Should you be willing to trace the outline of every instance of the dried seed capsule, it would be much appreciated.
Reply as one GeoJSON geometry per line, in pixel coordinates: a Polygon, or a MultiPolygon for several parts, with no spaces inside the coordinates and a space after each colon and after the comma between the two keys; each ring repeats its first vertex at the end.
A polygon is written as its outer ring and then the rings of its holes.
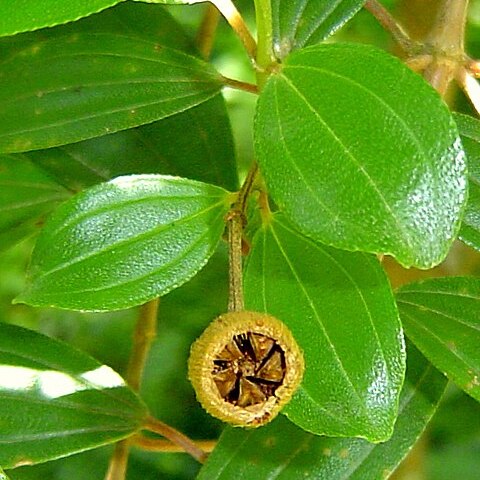
{"type": "Polygon", "coordinates": [[[256,427],[271,421],[289,400],[300,383],[304,369],[303,355],[291,333],[283,323],[271,315],[254,312],[244,311],[223,314],[212,322],[192,346],[189,362],[189,378],[203,407],[215,417],[238,426],[256,427]]]}

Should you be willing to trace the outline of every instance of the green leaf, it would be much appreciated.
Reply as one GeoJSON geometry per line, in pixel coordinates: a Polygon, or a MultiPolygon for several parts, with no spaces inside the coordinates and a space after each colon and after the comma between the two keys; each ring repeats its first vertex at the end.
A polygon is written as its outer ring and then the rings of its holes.
{"type": "Polygon", "coordinates": [[[454,122],[446,106],[435,91],[397,59],[373,47],[357,44],[327,44],[310,47],[293,53],[269,79],[258,100],[255,127],[256,153],[270,193],[280,208],[299,229],[316,240],[340,248],[393,255],[403,265],[429,269],[444,259],[458,231],[466,197],[467,182],[464,155],[454,122]]]}
{"type": "Polygon", "coordinates": [[[448,277],[432,279],[404,286],[398,291],[397,299],[405,331],[409,338],[436,367],[446,375],[468,394],[480,402],[480,279],[472,277],[448,277]]]}
{"type": "Polygon", "coordinates": [[[0,480],[9,480],[9,479],[5,473],[0,466],[0,480]]]}
{"type": "Polygon", "coordinates": [[[319,437],[303,431],[283,418],[279,418],[261,429],[243,430],[229,427],[223,433],[215,449],[200,472],[198,480],[265,480],[274,478],[278,480],[301,480],[308,478],[319,480],[380,480],[389,477],[417,440],[435,411],[445,388],[446,380],[414,348],[409,348],[407,375],[400,401],[400,411],[392,438],[387,442],[380,444],[372,444],[362,439],[319,437]]]}
{"type": "Polygon", "coordinates": [[[221,188],[186,179],[157,175],[135,175],[118,178],[85,191],[61,206],[50,219],[42,231],[34,250],[30,268],[27,289],[15,300],[35,306],[52,306],[75,310],[105,311],[126,308],[137,305],[164,294],[186,282],[202,268],[215,249],[224,229],[224,216],[229,208],[230,194],[221,188]]]}
{"type": "Polygon", "coordinates": [[[390,437],[397,414],[398,398],[404,378],[405,356],[402,332],[393,296],[387,279],[376,258],[365,254],[340,251],[315,243],[292,229],[281,216],[276,215],[268,225],[259,231],[254,239],[245,274],[245,300],[248,309],[267,312],[282,320],[291,330],[304,352],[306,369],[303,381],[293,398],[283,411],[292,421],[304,429],[317,434],[366,438],[371,441],[384,441],[390,437]]]}
{"type": "Polygon", "coordinates": [[[20,1],[0,0],[0,14],[2,18],[2,22],[0,25],[0,36],[12,35],[20,32],[52,26],[67,22],[74,21],[112,6],[124,0],[24,0],[20,1]]]}
{"type": "Polygon", "coordinates": [[[234,145],[225,103],[220,94],[201,105],[158,122],[77,143],[43,150],[22,153],[51,175],[61,184],[77,191],[120,175],[140,173],[158,173],[176,175],[219,185],[231,190],[236,190],[238,183],[236,170],[234,145]]]}
{"type": "Polygon", "coordinates": [[[325,0],[321,2],[306,0],[272,0],[272,5],[274,48],[277,58],[282,59],[286,57],[290,51],[314,44],[326,39],[340,28],[363,7],[365,0],[325,0]]]}
{"type": "Polygon", "coordinates": [[[5,59],[34,44],[43,41],[56,39],[82,33],[107,33],[123,35],[130,37],[141,38],[171,48],[184,51],[191,54],[195,54],[196,50],[193,43],[176,20],[168,13],[167,9],[159,6],[140,3],[124,2],[95,15],[90,16],[74,22],[58,26],[12,36],[0,38],[0,56],[5,59]]]}
{"type": "Polygon", "coordinates": [[[32,233],[39,227],[35,226],[41,223],[43,219],[59,202],[68,198],[69,192],[59,185],[49,177],[39,168],[21,155],[16,156],[10,155],[0,155],[0,250],[10,247],[17,241],[32,233]]]}
{"type": "Polygon", "coordinates": [[[183,4],[187,4],[204,3],[210,0],[134,0],[132,1],[148,3],[163,4],[178,5],[183,4]]]}
{"type": "Polygon", "coordinates": [[[209,64],[181,52],[163,47],[156,43],[114,34],[75,34],[32,44],[28,48],[9,58],[0,65],[0,152],[19,152],[61,145],[107,134],[159,120],[186,110],[202,103],[216,95],[221,87],[220,77],[209,64]]]}
{"type": "Polygon", "coordinates": [[[20,327],[0,323],[0,409],[2,413],[0,423],[0,462],[4,468],[12,468],[22,465],[39,463],[110,443],[129,436],[140,428],[147,413],[144,404],[125,384],[122,378],[112,370],[66,344],[20,327]]]}
{"type": "Polygon", "coordinates": [[[476,119],[465,115],[455,114],[454,117],[458,126],[462,140],[467,156],[469,175],[469,196],[462,226],[459,233],[459,237],[462,241],[480,251],[480,122],[476,119]]]}
{"type": "MultiPolygon", "coordinates": [[[[158,122],[69,145],[23,153],[52,176],[61,184],[76,191],[121,175],[139,173],[158,173],[176,175],[216,184],[231,190],[237,189],[237,179],[233,141],[226,106],[220,94],[196,107],[158,122]]],[[[185,50],[189,53],[195,53],[195,49],[181,27],[162,6],[128,2],[68,25],[0,39],[0,50],[10,56],[33,43],[81,33],[109,33],[124,34],[128,31],[128,36],[157,42],[163,46],[185,50]]]]}

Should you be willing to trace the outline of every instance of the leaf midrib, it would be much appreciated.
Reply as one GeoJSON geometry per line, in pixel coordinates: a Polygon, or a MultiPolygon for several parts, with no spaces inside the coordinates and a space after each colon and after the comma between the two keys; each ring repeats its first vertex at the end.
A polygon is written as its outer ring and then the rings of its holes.
{"type": "MultiPolygon", "coordinates": [[[[400,221],[399,219],[381,191],[379,187],[364,167],[337,135],[314,107],[286,75],[281,75],[285,82],[291,89],[303,102],[323,126],[330,134],[338,145],[341,147],[345,154],[357,168],[360,173],[364,176],[375,192],[380,201],[384,206],[389,215],[393,220],[397,228],[396,229],[401,235],[402,240],[405,242],[407,247],[410,252],[414,252],[410,233],[400,221]]],[[[301,68],[308,69],[310,68],[297,66],[294,67],[289,65],[288,68],[301,68]]],[[[349,80],[347,77],[339,76],[340,78],[349,80]]],[[[363,88],[368,92],[370,91],[364,87],[363,88]]]]}
{"type": "MultiPolygon", "coordinates": [[[[124,247],[131,244],[154,237],[165,230],[171,229],[177,227],[177,226],[191,221],[200,216],[204,215],[210,211],[223,205],[223,200],[212,205],[207,208],[176,220],[166,224],[162,224],[154,228],[133,236],[111,244],[102,249],[89,252],[86,254],[75,257],[69,261],[61,263],[55,267],[46,272],[42,272],[33,279],[40,278],[43,280],[50,275],[84,261],[104,254],[109,251],[113,250],[120,247],[124,247]]],[[[76,293],[78,292],[70,291],[67,293],[76,293]]],[[[98,291],[99,287],[92,290],[98,291]]],[[[89,290],[81,290],[82,293],[89,290]]],[[[48,292],[44,294],[48,296],[48,292]]],[[[56,293],[52,293],[52,295],[56,295],[56,293]]]]}
{"type": "MultiPolygon", "coordinates": [[[[147,123],[151,123],[184,111],[204,102],[218,94],[218,87],[212,92],[208,90],[200,92],[195,92],[165,99],[135,104],[124,105],[123,107],[104,110],[86,115],[51,123],[44,124],[43,126],[37,126],[21,130],[16,130],[10,133],[0,134],[0,139],[4,139],[17,136],[24,133],[36,133],[58,127],[63,127],[67,125],[84,122],[88,120],[105,117],[114,114],[129,111],[127,110],[146,108],[171,103],[189,98],[200,97],[194,102],[190,102],[180,108],[175,108],[169,113],[164,113],[156,115],[154,119],[148,122],[143,121],[139,124],[138,122],[134,122],[128,127],[121,127],[112,129],[110,133],[147,123]]],[[[78,140],[93,138],[90,133],[88,137],[83,136],[78,140]]],[[[94,137],[101,135],[92,135],[94,137]]],[[[94,130],[98,130],[97,126],[94,130]]]]}

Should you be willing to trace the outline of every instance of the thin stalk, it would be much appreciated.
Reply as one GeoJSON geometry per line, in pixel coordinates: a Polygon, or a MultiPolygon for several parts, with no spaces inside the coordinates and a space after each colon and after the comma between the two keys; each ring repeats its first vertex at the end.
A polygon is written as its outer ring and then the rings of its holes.
{"type": "Polygon", "coordinates": [[[182,433],[170,426],[153,417],[149,417],[144,426],[145,429],[158,434],[169,440],[171,442],[177,445],[183,450],[201,463],[205,462],[207,458],[208,454],[195,444],[192,440],[182,433]]]}
{"type": "Polygon", "coordinates": [[[256,85],[230,78],[228,77],[222,76],[222,78],[226,86],[236,89],[244,91],[255,94],[258,94],[258,88],[256,85]]]}
{"type": "MultiPolygon", "coordinates": [[[[167,440],[146,437],[142,435],[136,435],[132,440],[131,445],[136,446],[144,450],[151,451],[160,452],[177,453],[184,452],[184,449],[180,446],[173,443],[167,440]]],[[[215,448],[217,441],[215,440],[202,440],[198,441],[194,441],[195,445],[204,452],[209,453],[215,448]]]]}
{"type": "Polygon", "coordinates": [[[258,166],[255,162],[249,171],[245,180],[238,194],[235,202],[227,217],[227,237],[229,248],[229,289],[228,312],[244,310],[243,279],[243,260],[242,245],[243,231],[246,221],[246,212],[248,197],[252,190],[258,170],[258,166]]]}
{"type": "Polygon", "coordinates": [[[117,443],[115,446],[114,452],[110,460],[109,467],[106,475],[104,480],[123,480],[126,478],[126,474],[128,462],[129,448],[129,440],[124,440],[117,443]]]}
{"type": "Polygon", "coordinates": [[[248,198],[250,194],[255,183],[256,178],[258,173],[258,165],[255,161],[251,167],[246,177],[238,194],[236,204],[237,207],[244,216],[246,212],[248,198]]]}
{"type": "MultiPolygon", "coordinates": [[[[146,359],[153,340],[156,335],[159,299],[157,298],[140,307],[139,314],[135,328],[132,352],[130,356],[126,377],[127,383],[136,391],[140,390],[141,381],[146,359]]],[[[109,465],[105,480],[124,480],[126,477],[126,473],[128,462],[130,440],[126,439],[117,443],[109,465]]]]}
{"type": "Polygon", "coordinates": [[[255,40],[247,27],[243,18],[240,14],[231,0],[210,0],[224,17],[240,39],[247,53],[252,60],[255,60],[257,46],[255,40]]]}
{"type": "Polygon", "coordinates": [[[256,61],[255,61],[257,69],[257,83],[259,90],[261,90],[269,77],[271,67],[276,63],[275,57],[273,51],[273,22],[272,17],[271,0],[254,0],[256,13],[257,35],[257,50],[256,61]]]}
{"type": "Polygon", "coordinates": [[[227,226],[227,239],[229,247],[229,289],[228,312],[244,311],[243,283],[242,256],[242,241],[244,222],[241,214],[237,211],[232,211],[229,215],[227,226]]]}
{"type": "Polygon", "coordinates": [[[468,4],[468,0],[444,0],[442,4],[432,29],[427,38],[427,44],[433,49],[433,60],[429,66],[424,70],[424,77],[444,98],[452,80],[458,76],[459,65],[464,63],[464,38],[468,4]]]}
{"type": "Polygon", "coordinates": [[[471,102],[476,111],[479,116],[480,114],[480,86],[476,78],[470,74],[466,69],[462,69],[458,71],[456,78],[457,81],[471,102]]]}
{"type": "Polygon", "coordinates": [[[210,56],[212,50],[216,32],[220,17],[220,12],[214,5],[209,3],[206,8],[201,24],[197,33],[196,44],[203,58],[207,60],[210,56]]]}
{"type": "Polygon", "coordinates": [[[367,0],[364,7],[367,10],[373,15],[386,31],[390,32],[390,33],[394,39],[404,51],[409,52],[413,49],[414,43],[404,29],[382,4],[375,0],[367,0]]]}
{"type": "Polygon", "coordinates": [[[146,360],[153,340],[156,336],[157,332],[157,319],[159,303],[159,297],[141,306],[134,334],[134,339],[133,346],[126,375],[126,379],[131,388],[137,391],[140,389],[142,376],[146,360]]]}

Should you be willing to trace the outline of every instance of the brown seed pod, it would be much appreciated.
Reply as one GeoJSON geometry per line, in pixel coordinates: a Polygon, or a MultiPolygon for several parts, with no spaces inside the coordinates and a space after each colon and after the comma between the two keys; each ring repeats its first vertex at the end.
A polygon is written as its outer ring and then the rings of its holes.
{"type": "Polygon", "coordinates": [[[189,378],[196,392],[198,400],[210,414],[224,421],[238,426],[257,427],[272,420],[290,399],[302,379],[304,368],[303,355],[291,333],[285,325],[277,319],[267,314],[246,311],[223,314],[212,322],[192,346],[189,362],[189,378]]]}

